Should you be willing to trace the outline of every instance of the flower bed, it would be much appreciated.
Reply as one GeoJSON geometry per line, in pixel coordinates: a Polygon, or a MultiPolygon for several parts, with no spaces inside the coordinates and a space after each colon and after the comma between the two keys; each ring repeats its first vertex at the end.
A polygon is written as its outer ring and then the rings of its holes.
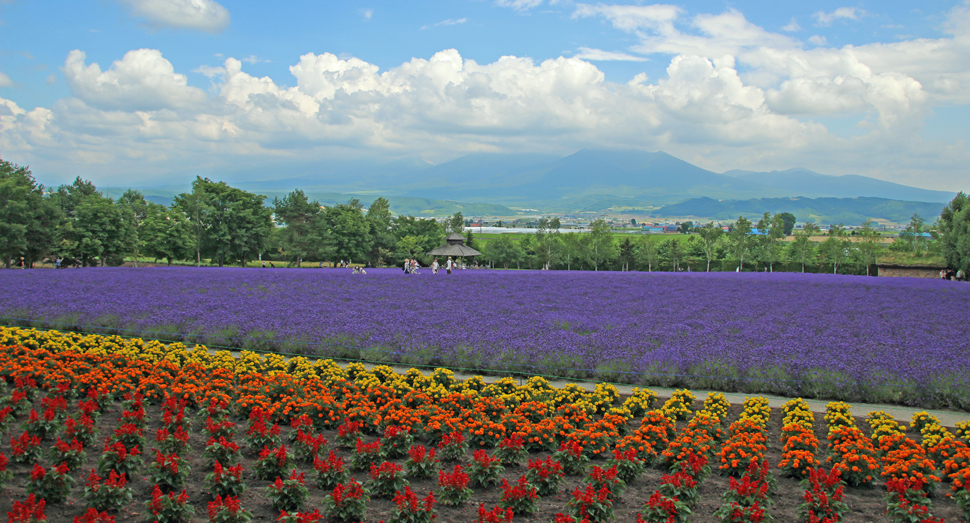
{"type": "MultiPolygon", "coordinates": [[[[680,393],[676,409],[646,410],[663,405],[649,390],[625,399],[604,383],[591,392],[574,386],[557,390],[538,377],[521,386],[510,381],[458,380],[444,368],[427,375],[414,370],[401,375],[386,367],[338,366],[332,362],[243,355],[236,359],[141,340],[2,329],[0,336],[17,345],[0,346],[0,410],[10,408],[0,446],[0,512],[37,512],[41,499],[50,521],[69,521],[95,510],[93,522],[131,515],[191,519],[274,521],[286,510],[284,521],[313,520],[315,510],[325,519],[373,522],[437,517],[437,521],[507,520],[507,508],[517,521],[589,520],[631,522],[660,517],[675,497],[692,512],[691,521],[712,521],[743,513],[745,520],[795,521],[805,492],[838,487],[826,478],[806,487],[799,486],[802,466],[776,478],[769,472],[804,446],[823,441],[828,426],[795,402],[782,411],[769,409],[760,397],[732,406],[715,394],[702,403],[680,393]],[[497,447],[468,446],[467,435],[483,418],[506,429],[497,447]],[[92,440],[67,444],[66,435],[76,433],[81,417],[90,420],[92,440]],[[551,424],[550,443],[527,447],[526,437],[551,424]],[[6,458],[28,446],[37,437],[42,452],[17,462],[6,458]],[[369,452],[374,464],[351,471],[351,462],[369,452]],[[512,456],[492,473],[482,472],[503,460],[512,456]],[[299,458],[292,453],[296,445],[305,445],[299,458]],[[471,410],[479,415],[474,422],[464,415],[471,410]],[[568,474],[563,461],[579,468],[568,474]]],[[[928,418],[920,430],[907,434],[879,413],[863,424],[843,409],[832,429],[857,431],[873,453],[872,488],[845,487],[843,521],[862,521],[887,509],[885,478],[932,472],[951,483],[939,483],[933,505],[933,515],[956,521],[965,509],[970,465],[962,446],[953,434],[928,418]],[[925,457],[947,455],[945,464],[925,457]],[[879,447],[872,447],[872,434],[880,435],[879,447]],[[855,427],[875,426],[871,434],[855,427]]],[[[849,453],[847,445],[842,453],[819,447],[818,460],[832,454],[837,464],[849,453]]],[[[813,511],[829,510],[814,500],[813,511]]]]}

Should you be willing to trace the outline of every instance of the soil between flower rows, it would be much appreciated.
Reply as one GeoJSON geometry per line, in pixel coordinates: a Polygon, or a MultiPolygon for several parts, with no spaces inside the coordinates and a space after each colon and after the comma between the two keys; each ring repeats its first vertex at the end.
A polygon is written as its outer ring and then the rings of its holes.
{"type": "MultiPolygon", "coordinates": [[[[45,512],[50,522],[69,522],[86,511],[83,495],[84,483],[92,469],[96,468],[105,437],[118,427],[122,409],[121,402],[114,402],[105,408],[97,425],[99,442],[86,449],[85,466],[71,474],[77,482],[66,502],[48,505],[45,512]]],[[[770,445],[766,457],[777,479],[777,488],[771,496],[774,503],[769,512],[778,523],[797,521],[797,506],[801,503],[804,490],[797,480],[781,477],[775,468],[781,457],[781,410],[773,408],[768,428],[770,445]]],[[[148,482],[148,466],[154,457],[153,447],[155,431],[162,426],[161,406],[145,404],[148,425],[144,432],[146,444],[143,450],[144,468],[129,481],[134,493],[134,501],[115,515],[118,522],[148,520],[144,504],[150,499],[153,485],[148,482]]],[[[211,470],[201,455],[207,439],[201,428],[205,421],[194,414],[190,437],[192,451],[182,456],[192,466],[185,488],[195,512],[194,522],[207,522],[207,505],[212,499],[205,491],[202,480],[211,470]]],[[[242,448],[243,478],[248,488],[240,498],[242,506],[253,513],[253,521],[274,521],[279,514],[273,511],[264,489],[272,482],[253,478],[252,470],[256,456],[244,443],[246,419],[232,419],[236,424],[236,441],[242,448]]],[[[889,522],[885,513],[884,488],[879,481],[874,488],[845,488],[845,500],[850,510],[842,520],[848,523],[889,522]]],[[[628,486],[614,508],[617,523],[634,522],[644,503],[659,486],[663,470],[651,468],[628,486]]],[[[500,503],[502,492],[498,486],[486,489],[476,488],[470,501],[458,508],[436,504],[437,522],[474,522],[480,502],[489,510],[500,503]]],[[[720,495],[728,489],[730,479],[715,472],[699,484],[699,501],[690,522],[713,522],[718,520],[713,514],[721,506],[720,495]]],[[[540,498],[537,513],[532,516],[515,516],[515,522],[552,522],[557,512],[568,513],[566,505],[574,490],[582,485],[583,476],[568,476],[557,495],[540,498]]],[[[33,465],[12,463],[7,466],[15,475],[0,495],[0,517],[10,511],[14,502],[27,499],[25,487],[33,465]]],[[[954,501],[946,497],[948,485],[940,485],[932,502],[932,514],[952,522],[959,521],[959,511],[954,501]]],[[[312,464],[297,462],[297,471],[306,473],[310,496],[303,510],[310,511],[322,507],[323,498],[329,493],[316,488],[313,480],[314,472],[312,464]]],[[[395,510],[395,504],[389,499],[372,499],[368,502],[365,522],[389,521],[395,510]]],[[[332,450],[349,464],[354,450],[333,446],[336,430],[323,430],[322,434],[329,442],[323,455],[332,450]]],[[[411,489],[421,498],[437,487],[437,479],[409,479],[411,489]]],[[[23,431],[19,424],[13,424],[0,441],[0,452],[11,455],[11,435],[23,431]]],[[[519,467],[509,467],[503,475],[511,484],[527,471],[524,461],[519,467]]],[[[815,414],[815,432],[823,447],[826,439],[826,426],[821,414],[815,414]]],[[[731,405],[724,427],[737,419],[742,405],[731,405]]],[[[281,426],[282,441],[292,450],[289,441],[290,426],[281,426]]],[[[351,475],[363,484],[368,478],[368,473],[352,471],[351,475]]],[[[551,453],[532,453],[529,459],[543,459],[551,453]]],[[[606,455],[592,460],[592,464],[604,466],[606,455]]],[[[864,418],[856,417],[859,428],[867,427],[864,418]]],[[[44,440],[44,449],[51,448],[54,440],[44,440]]],[[[471,463],[470,449],[461,465],[471,463]]],[[[908,434],[909,438],[920,441],[920,434],[908,434]]],[[[694,403],[694,410],[702,409],[702,401],[694,403]]],[[[366,436],[365,443],[376,440],[377,436],[366,436]]],[[[449,472],[455,463],[442,463],[449,472]]],[[[404,458],[391,461],[403,466],[404,458]]],[[[428,446],[427,442],[419,439],[414,443],[428,446]]],[[[39,396],[34,405],[40,411],[39,396]]],[[[678,430],[687,423],[678,421],[678,430]]],[[[43,466],[52,465],[44,459],[43,466]]]]}

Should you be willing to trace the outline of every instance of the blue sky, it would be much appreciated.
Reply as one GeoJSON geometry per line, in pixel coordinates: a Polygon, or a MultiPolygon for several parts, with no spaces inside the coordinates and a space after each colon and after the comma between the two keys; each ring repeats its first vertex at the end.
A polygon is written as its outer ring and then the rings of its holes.
{"type": "Polygon", "coordinates": [[[196,0],[113,0],[58,2],[0,1],[0,157],[29,166],[47,184],[61,183],[79,175],[101,184],[154,185],[218,171],[230,182],[236,165],[267,165],[268,173],[313,161],[418,157],[437,163],[476,151],[570,153],[584,147],[662,150],[717,172],[733,169],[766,170],[806,167],[828,174],[861,174],[931,189],[970,190],[970,123],[970,2],[950,1],[855,3],[833,2],[699,1],[688,4],[607,3],[537,0],[489,0],[434,2],[268,2],[196,0]]]}

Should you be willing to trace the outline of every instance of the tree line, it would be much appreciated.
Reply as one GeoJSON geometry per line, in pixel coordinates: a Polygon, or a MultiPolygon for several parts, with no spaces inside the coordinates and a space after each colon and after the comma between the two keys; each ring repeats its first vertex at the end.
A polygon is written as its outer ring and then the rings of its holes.
{"type": "MultiPolygon", "coordinates": [[[[367,209],[356,199],[338,205],[322,206],[298,189],[268,203],[266,197],[199,177],[192,183],[191,191],[177,195],[169,206],[147,201],[141,192],[129,189],[116,200],[104,196],[91,182],[79,178],[52,191],[37,183],[29,169],[0,159],[0,247],[6,268],[22,260],[25,266],[59,258],[81,266],[122,264],[126,260],[149,259],[212,265],[244,265],[259,258],[300,266],[305,263],[346,261],[377,266],[399,264],[404,258],[417,258],[424,264],[431,262],[426,253],[441,245],[449,232],[465,233],[466,244],[483,252],[482,261],[497,267],[578,270],[798,270],[867,271],[883,248],[883,238],[870,221],[851,233],[841,224],[830,226],[822,241],[815,241],[823,232],[812,222],[794,233],[794,241],[782,241],[793,232],[795,217],[788,213],[766,214],[755,223],[741,216],[726,231],[710,222],[705,225],[681,224],[682,232],[694,232],[687,237],[631,235],[618,240],[606,220],[593,220],[588,233],[562,232],[558,218],[540,220],[536,233],[517,240],[505,234],[479,245],[472,230],[463,232],[467,222],[459,212],[443,222],[411,216],[393,216],[386,198],[378,198],[367,209]]],[[[917,215],[891,248],[898,250],[939,250],[951,268],[970,273],[970,200],[961,192],[931,226],[917,215]]]]}
{"type": "Polygon", "coordinates": [[[703,271],[790,271],[870,274],[878,256],[887,250],[920,256],[928,253],[942,255],[950,268],[970,273],[970,198],[961,192],[943,211],[940,218],[930,226],[917,213],[910,223],[889,246],[884,245],[889,241],[870,219],[852,231],[842,223],[830,225],[825,232],[815,223],[807,223],[802,229],[794,230],[796,218],[789,213],[765,214],[755,222],[741,216],[726,228],[710,223],[698,226],[690,222],[680,223],[679,234],[650,235],[614,235],[605,219],[592,222],[588,233],[560,233],[557,219],[540,221],[536,233],[516,241],[506,235],[485,244],[486,258],[505,267],[544,269],[703,271]]]}
{"type": "Polygon", "coordinates": [[[444,224],[411,216],[391,216],[388,199],[379,198],[365,211],[358,199],[334,206],[322,206],[298,190],[267,203],[266,197],[201,177],[192,182],[191,191],[176,195],[169,206],[147,201],[140,191],[128,190],[116,200],[104,196],[91,182],[79,178],[52,191],[37,183],[28,169],[0,159],[0,247],[6,268],[22,260],[27,268],[38,262],[63,259],[66,264],[120,266],[125,260],[154,259],[171,263],[190,261],[198,265],[244,265],[261,257],[298,265],[307,261],[332,263],[339,260],[380,265],[423,254],[442,244],[448,231],[463,229],[464,222],[444,224]]]}

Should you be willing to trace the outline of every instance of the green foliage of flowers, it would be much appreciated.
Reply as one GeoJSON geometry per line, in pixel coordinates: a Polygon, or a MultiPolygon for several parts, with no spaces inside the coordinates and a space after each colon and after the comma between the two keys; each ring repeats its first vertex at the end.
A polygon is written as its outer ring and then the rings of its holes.
{"type": "Polygon", "coordinates": [[[35,463],[26,486],[27,494],[34,494],[50,503],[59,503],[66,500],[76,482],[70,475],[67,466],[63,463],[48,470],[40,465],[35,463]]]}
{"type": "Polygon", "coordinates": [[[335,523],[357,523],[365,520],[366,510],[366,504],[369,499],[362,485],[352,478],[348,483],[337,485],[330,494],[325,497],[322,504],[328,521],[335,523]]]}
{"type": "Polygon", "coordinates": [[[177,497],[174,492],[163,495],[158,485],[155,485],[152,494],[152,499],[146,502],[146,508],[148,515],[148,519],[156,523],[190,523],[192,516],[196,513],[194,507],[188,503],[188,497],[184,489],[177,497]]]}
{"type": "Polygon", "coordinates": [[[277,511],[297,511],[304,505],[310,493],[305,485],[304,473],[297,474],[296,470],[293,470],[288,478],[277,477],[273,483],[265,488],[266,493],[271,502],[273,509],[277,511]]]}
{"type": "Polygon", "coordinates": [[[517,466],[526,458],[528,454],[524,447],[524,442],[520,436],[515,434],[502,440],[494,454],[501,462],[504,467],[512,467],[517,466]]]}
{"type": "Polygon", "coordinates": [[[537,504],[538,496],[536,488],[528,482],[523,474],[514,485],[509,483],[506,479],[502,479],[502,498],[500,502],[500,507],[504,509],[510,509],[516,515],[533,515],[537,510],[537,504]]]}
{"type": "Polygon", "coordinates": [[[213,467],[213,471],[206,475],[204,479],[204,486],[209,493],[216,496],[224,496],[237,497],[243,494],[246,489],[246,485],[242,479],[243,466],[240,464],[226,468],[217,460],[213,467]]]}
{"type": "Polygon", "coordinates": [[[87,507],[102,511],[108,510],[117,511],[130,504],[133,498],[133,490],[127,483],[126,476],[118,474],[112,470],[108,478],[102,479],[93,469],[85,484],[84,493],[84,499],[87,507]]]}
{"type": "Polygon", "coordinates": [[[674,391],[671,397],[663,405],[660,410],[667,417],[674,420],[687,420],[692,412],[692,406],[696,398],[692,392],[684,389],[674,391]]]}
{"type": "Polygon", "coordinates": [[[369,491],[372,497],[392,499],[396,493],[404,489],[409,484],[408,480],[404,477],[403,468],[391,462],[385,462],[378,465],[371,465],[369,474],[370,478],[365,484],[365,488],[369,491]]]}
{"type": "Polygon", "coordinates": [[[346,468],[343,459],[337,456],[332,450],[326,459],[322,459],[318,456],[314,461],[313,465],[316,475],[315,482],[318,488],[325,491],[331,491],[338,485],[346,483],[350,477],[349,471],[346,468]]]}
{"type": "Polygon", "coordinates": [[[543,497],[558,493],[560,485],[562,484],[564,477],[563,468],[561,464],[549,457],[544,460],[537,459],[533,460],[529,460],[526,476],[527,481],[536,487],[538,495],[543,497]]]}
{"type": "Polygon", "coordinates": [[[470,480],[468,474],[464,472],[461,466],[456,464],[452,472],[439,471],[438,478],[438,500],[443,504],[449,506],[457,506],[462,504],[470,498],[473,492],[468,486],[470,480]]]}
{"type": "Polygon", "coordinates": [[[474,452],[472,461],[468,468],[468,474],[472,484],[486,488],[492,486],[496,486],[500,483],[501,475],[505,470],[505,468],[498,457],[491,456],[485,451],[480,449],[474,452]]]}
{"type": "Polygon", "coordinates": [[[436,457],[436,452],[433,448],[429,451],[422,445],[415,445],[410,447],[408,454],[408,458],[404,463],[404,469],[407,476],[411,478],[432,478],[437,471],[440,464],[436,457]]]}
{"type": "Polygon", "coordinates": [[[393,500],[396,506],[395,512],[388,523],[432,523],[436,518],[436,513],[434,509],[435,498],[433,492],[428,494],[424,499],[419,501],[416,495],[411,491],[410,487],[405,487],[404,491],[397,493],[393,500]]]}
{"type": "Polygon", "coordinates": [[[557,461],[562,465],[564,474],[572,476],[584,474],[591,459],[583,452],[582,446],[579,442],[573,441],[568,442],[563,442],[557,452],[553,453],[552,458],[557,461]]]}

